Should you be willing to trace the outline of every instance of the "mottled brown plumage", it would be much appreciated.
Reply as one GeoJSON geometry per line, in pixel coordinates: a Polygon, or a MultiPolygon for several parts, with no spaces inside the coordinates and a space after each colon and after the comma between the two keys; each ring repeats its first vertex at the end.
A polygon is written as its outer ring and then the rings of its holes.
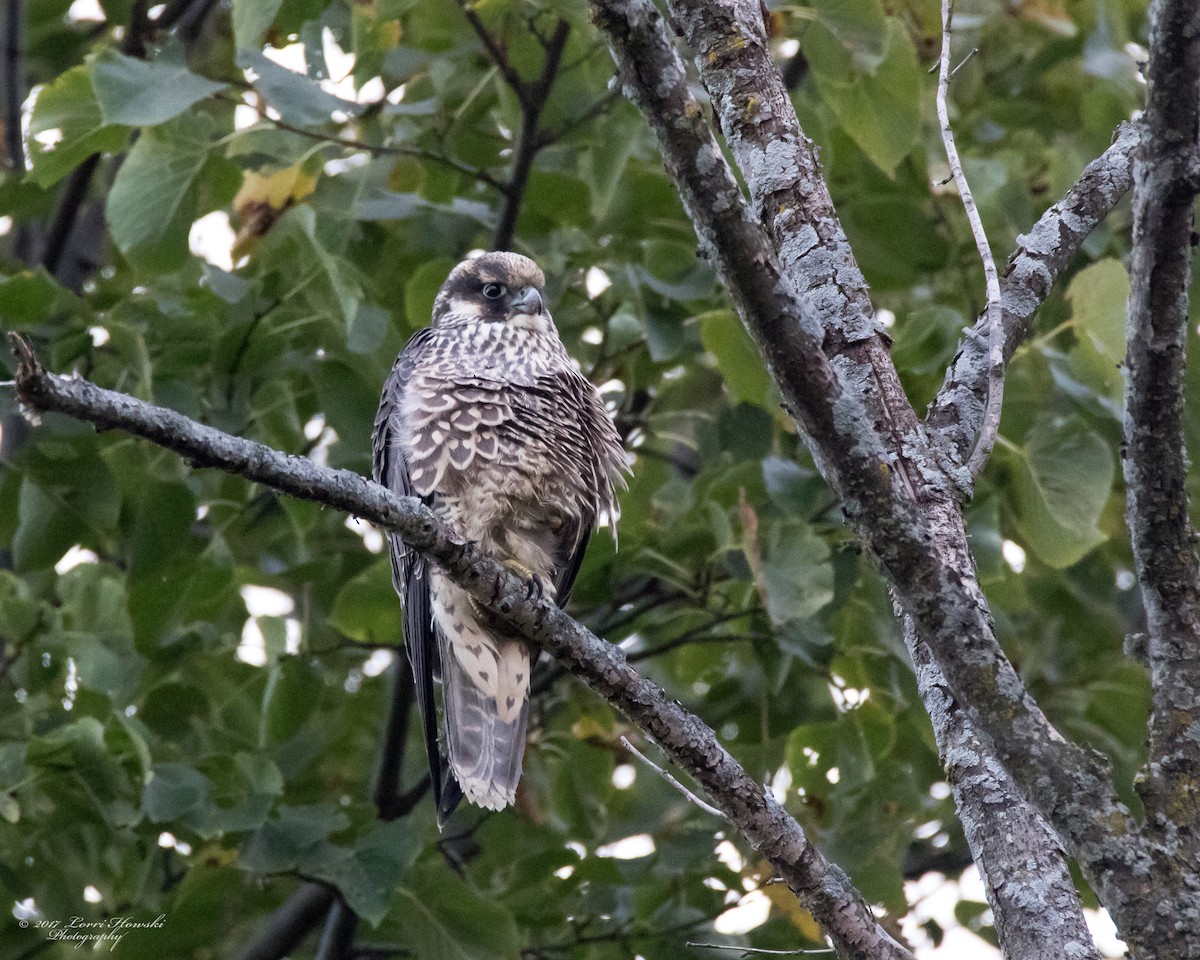
{"type": "MultiPolygon", "coordinates": [[[[464,538],[472,539],[517,570],[531,573],[548,596],[564,604],[591,532],[603,518],[615,527],[618,510],[616,487],[627,467],[620,439],[593,386],[578,371],[563,346],[542,297],[544,277],[534,261],[513,253],[490,253],[461,263],[450,273],[435,301],[432,326],[417,333],[402,351],[384,388],[373,440],[375,479],[399,493],[420,496],[464,538]]],[[[392,576],[404,607],[406,645],[414,673],[440,815],[449,815],[461,791],[470,801],[496,810],[511,803],[521,773],[532,653],[525,642],[496,630],[462,590],[391,537],[392,576]],[[444,740],[453,777],[442,790],[433,689],[433,679],[441,679],[444,740]]]]}

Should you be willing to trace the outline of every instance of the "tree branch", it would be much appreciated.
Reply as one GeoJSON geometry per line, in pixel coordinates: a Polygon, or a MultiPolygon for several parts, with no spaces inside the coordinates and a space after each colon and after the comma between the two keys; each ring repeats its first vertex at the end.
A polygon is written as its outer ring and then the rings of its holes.
{"type": "Polygon", "coordinates": [[[522,105],[522,122],[512,170],[505,192],[505,202],[493,238],[492,249],[507,250],[512,243],[517,221],[535,158],[547,142],[540,128],[540,119],[559,69],[569,33],[569,24],[564,20],[559,20],[554,33],[546,43],[543,69],[538,79],[531,84],[524,85],[517,92],[522,105]]]}
{"type": "MultiPolygon", "coordinates": [[[[903,395],[884,392],[883,412],[876,418],[877,385],[896,375],[858,300],[824,287],[820,295],[802,299],[782,269],[769,242],[752,218],[690,91],[682,66],[650,0],[592,0],[595,19],[608,35],[625,89],[649,120],[699,238],[774,375],[820,469],[842,499],[846,516],[879,560],[905,611],[914,617],[958,699],[995,748],[1006,769],[1068,843],[1131,943],[1139,940],[1145,913],[1131,906],[1129,867],[1145,865],[1145,854],[1128,811],[1115,795],[1106,762],[1100,754],[1065,741],[1034,703],[999,646],[976,576],[955,495],[918,429],[895,433],[896,417],[916,419],[903,395]],[[833,314],[823,350],[821,324],[808,312],[811,304],[833,314]],[[845,348],[848,324],[856,324],[858,339],[845,348]],[[884,447],[880,434],[895,437],[895,448],[884,447]],[[892,469],[902,455],[905,468],[892,469]]],[[[770,91],[779,75],[754,66],[766,49],[758,7],[744,2],[741,19],[716,0],[689,4],[681,24],[697,42],[701,74],[725,123],[736,126],[738,113],[775,120],[784,115],[770,91]],[[763,109],[748,110],[739,95],[762,95],[763,109]]],[[[765,139],[762,146],[729,140],[754,195],[799,189],[798,141],[765,139]]],[[[807,250],[819,248],[819,236],[809,228],[807,250]]],[[[788,234],[783,241],[796,253],[795,237],[788,234]]],[[[819,262],[832,263],[828,249],[819,262]]]]}
{"type": "Polygon", "coordinates": [[[1025,960],[1060,960],[1066,956],[1081,960],[1100,960],[1100,954],[1093,942],[1067,862],[1049,828],[1028,803],[1017,799],[1018,791],[998,761],[982,744],[951,693],[926,644],[918,638],[911,618],[904,618],[905,641],[913,661],[921,697],[929,713],[948,782],[953,789],[957,814],[984,885],[1003,957],[1025,960]]]}
{"type": "Polygon", "coordinates": [[[296,949],[327,913],[336,896],[332,889],[322,884],[305,882],[280,907],[275,910],[264,924],[257,938],[236,956],[236,960],[280,960],[296,949]]]}
{"type": "MultiPolygon", "coordinates": [[[[821,170],[814,145],[801,128],[784,81],[774,61],[758,0],[667,0],[674,27],[691,48],[702,83],[709,94],[720,129],[747,184],[753,216],[770,236],[781,270],[809,302],[822,327],[823,350],[866,409],[867,415],[892,452],[902,450],[920,428],[890,358],[888,338],[874,316],[867,285],[839,220],[821,170]]],[[[912,469],[901,459],[893,458],[892,467],[905,476],[912,469]]],[[[914,491],[917,482],[905,480],[914,491]]]]}
{"type": "Polygon", "coordinates": [[[325,927],[317,952],[315,960],[345,960],[350,955],[358,925],[359,918],[340,897],[335,899],[329,909],[325,927]]]}
{"type": "Polygon", "coordinates": [[[21,114],[21,109],[25,94],[25,85],[22,43],[23,15],[23,0],[6,0],[5,9],[4,39],[5,43],[4,58],[4,142],[6,167],[18,174],[23,174],[25,169],[21,114]]]}
{"type": "Polygon", "coordinates": [[[100,154],[92,154],[71,172],[61,192],[55,214],[43,242],[41,260],[42,266],[51,274],[57,276],[63,266],[63,260],[81,209],[87,197],[93,176],[101,159],[100,154]]]}
{"type": "Polygon", "coordinates": [[[449,528],[416,498],[401,497],[348,471],[323,469],[305,458],[289,456],[192,421],[182,415],[97,386],[79,377],[66,378],[45,372],[19,336],[11,336],[18,357],[17,394],[29,410],[63,413],[92,423],[101,429],[121,429],[175,451],[197,467],[215,467],[289,494],[347,512],[400,535],[505,623],[551,654],[649,736],[704,789],[711,801],[736,823],[747,840],[769,860],[845,956],[867,960],[912,960],[912,955],[879,927],[871,910],[844,873],[811,845],[800,826],[719,743],[714,732],[653,684],[636,673],[618,647],[604,642],[547,600],[531,598],[527,583],[472,544],[460,542],[449,528]]]}
{"type": "Polygon", "coordinates": [[[436,163],[472,178],[502,193],[506,193],[509,189],[507,184],[501,182],[482,169],[477,168],[440,153],[404,144],[373,144],[358,140],[306,129],[271,116],[261,107],[255,104],[247,104],[240,98],[217,92],[214,97],[238,106],[249,105],[255,109],[261,119],[280,129],[308,139],[344,149],[361,150],[373,155],[390,156],[410,156],[436,163]]]}
{"type": "MultiPolygon", "coordinates": [[[[1127,122],[1118,128],[1111,148],[1087,165],[1078,181],[1060,201],[1047,210],[1027,234],[1018,238],[1019,245],[1010,257],[1000,286],[1003,304],[1004,358],[1006,364],[1032,329],[1036,313],[1063,272],[1078,253],[1083,242],[1132,186],[1134,156],[1143,135],[1141,126],[1127,122]]],[[[987,321],[983,315],[962,340],[942,386],[924,421],[931,442],[943,448],[952,462],[965,462],[982,424],[989,372],[987,321]]]]}
{"type": "Polygon", "coordinates": [[[484,24],[474,8],[472,0],[459,0],[459,6],[465,18],[482,43],[489,57],[499,70],[501,75],[517,97],[518,101],[525,107],[529,92],[529,86],[512,65],[503,46],[496,40],[484,24]]]}
{"type": "Polygon", "coordinates": [[[1184,402],[1188,308],[1200,134],[1200,7],[1192,0],[1157,0],[1151,5],[1146,134],[1134,164],[1134,218],[1127,330],[1127,368],[1124,471],[1128,498],[1127,516],[1147,619],[1148,653],[1153,688],[1149,770],[1140,790],[1147,808],[1149,830],[1167,841],[1166,832],[1178,829],[1177,843],[1193,869],[1200,868],[1200,786],[1196,779],[1200,750],[1195,731],[1200,723],[1200,566],[1186,506],[1188,461],[1185,441],[1184,402]]]}
{"type": "Polygon", "coordinates": [[[414,702],[414,686],[411,671],[406,663],[403,651],[394,650],[393,684],[384,736],[380,746],[374,794],[374,800],[380,820],[391,821],[407,815],[432,786],[428,773],[407,791],[401,791],[400,783],[407,738],[409,720],[414,702]]]}
{"type": "Polygon", "coordinates": [[[982,425],[967,465],[968,472],[972,480],[976,479],[990,455],[998,433],[1002,409],[1005,361],[1003,353],[1004,333],[1002,322],[1003,308],[1000,284],[993,255],[958,153],[949,116],[948,99],[949,85],[952,72],[950,64],[953,8],[952,0],[941,0],[943,31],[936,102],[938,119],[949,165],[971,228],[972,234],[984,269],[987,294],[986,322],[988,341],[988,367],[987,394],[982,425]]]}

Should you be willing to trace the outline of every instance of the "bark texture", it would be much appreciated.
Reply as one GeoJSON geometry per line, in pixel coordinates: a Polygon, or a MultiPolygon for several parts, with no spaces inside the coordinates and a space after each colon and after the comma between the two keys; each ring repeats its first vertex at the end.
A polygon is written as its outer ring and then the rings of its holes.
{"type": "MultiPolygon", "coordinates": [[[[1184,431],[1185,356],[1197,175],[1200,171],[1200,6],[1192,0],[1157,0],[1151,6],[1146,133],[1134,165],[1134,212],[1133,249],[1129,265],[1131,289],[1127,319],[1126,457],[1127,515],[1147,622],[1147,654],[1152,682],[1149,765],[1139,789],[1146,807],[1146,832],[1155,847],[1155,861],[1179,906],[1159,922],[1165,933],[1172,923],[1197,931],[1200,921],[1197,888],[1200,884],[1200,571],[1187,504],[1187,459],[1184,431]]],[[[1193,933],[1192,945],[1200,953],[1200,932],[1193,933]]]]}
{"type": "MultiPolygon", "coordinates": [[[[813,343],[810,304],[790,284],[768,238],[750,214],[688,88],[685,74],[655,7],[646,0],[593,0],[594,17],[608,35],[624,88],[646,116],[698,234],[702,250],[716,267],[806,436],[819,467],[843,500],[844,513],[876,557],[905,612],[912,616],[954,694],[1012,778],[1059,835],[1113,915],[1123,936],[1148,956],[1168,939],[1173,949],[1184,947],[1188,935],[1155,925],[1150,851],[1114,790],[1109,766],[1099,753],[1064,740],[1032,700],[997,642],[987,604],[978,585],[950,472],[929,447],[920,428],[900,432],[894,449],[882,442],[898,419],[874,420],[859,398],[873,373],[851,365],[837,366],[813,343]]],[[[759,18],[731,3],[700,0],[688,6],[685,30],[736,39],[738,51],[764,47],[759,18]]],[[[700,68],[722,62],[721,55],[700,55],[700,68]]],[[[1190,911],[1200,900],[1191,893],[1177,908],[1190,911]]],[[[903,417],[908,402],[900,397],[893,412],[903,417]]],[[[706,85],[720,97],[720,86],[706,78],[706,85]]]]}
{"type": "MultiPolygon", "coordinates": [[[[686,2],[666,0],[673,24],[695,52],[697,70],[714,106],[721,130],[746,180],[752,212],[769,234],[784,271],[808,297],[825,330],[823,348],[874,424],[905,487],[914,497],[928,471],[907,453],[925,447],[917,417],[905,395],[888,350],[889,340],[875,321],[865,281],[839,221],[813,146],[800,127],[788,90],[774,64],[758,7],[750,0],[686,2]]],[[[1007,776],[987,777],[1001,766],[992,758],[977,765],[974,777],[951,778],[960,812],[969,817],[986,810],[979,797],[1002,802],[1015,812],[1008,826],[1029,829],[1014,844],[1038,852],[1036,876],[1014,857],[983,868],[998,928],[1011,923],[1016,941],[1027,943],[1045,929],[1043,905],[1047,888],[1058,906],[1074,901],[1066,922],[1088,942],[1081,906],[1062,849],[1007,776]]],[[[1025,323],[1007,338],[1014,348],[1027,335],[1035,309],[1046,297],[1057,275],[1128,187],[1134,134],[1130,128],[1106,155],[1088,168],[1079,184],[1034,227],[1026,247],[1013,254],[1003,299],[1014,299],[1020,308],[1005,312],[1006,334],[1011,320],[1020,316],[1025,323]]],[[[929,452],[964,488],[970,481],[960,472],[980,432],[988,396],[989,365],[986,330],[966,341],[979,350],[972,358],[972,418],[955,408],[944,426],[955,428],[962,441],[950,447],[931,434],[929,452]]],[[[966,716],[952,703],[958,739],[972,739],[976,751],[988,752],[973,734],[966,716]]],[[[982,846],[983,820],[966,830],[977,860],[993,851],[982,846]]],[[[937,498],[950,518],[957,514],[945,485],[939,485],[937,498]]],[[[1058,942],[1043,938],[1043,947],[1053,952],[1058,942]]],[[[943,679],[935,688],[951,698],[943,679]]],[[[926,704],[931,714],[943,704],[926,704]]],[[[929,662],[925,673],[938,669],[929,662]]]]}
{"type": "Polygon", "coordinates": [[[927,646],[918,639],[911,618],[905,618],[905,640],[914,663],[919,690],[930,717],[947,780],[953,789],[957,813],[984,885],[1003,957],[1024,960],[1100,960],[1063,853],[1055,836],[1030,804],[1013,800],[1020,793],[994,755],[985,747],[951,693],[927,646]]]}
{"type": "MultiPolygon", "coordinates": [[[[1118,128],[1114,142],[1105,153],[1090,163],[1065,197],[1049,209],[1027,233],[1018,238],[1018,247],[1011,255],[1001,281],[1006,363],[1030,334],[1037,311],[1090,234],[1132,187],[1134,155],[1145,133],[1142,125],[1127,123],[1118,128]]],[[[942,449],[952,462],[964,462],[978,433],[987,396],[988,362],[986,320],[982,316],[961,340],[943,385],[925,417],[925,427],[931,443],[942,449]]]]}

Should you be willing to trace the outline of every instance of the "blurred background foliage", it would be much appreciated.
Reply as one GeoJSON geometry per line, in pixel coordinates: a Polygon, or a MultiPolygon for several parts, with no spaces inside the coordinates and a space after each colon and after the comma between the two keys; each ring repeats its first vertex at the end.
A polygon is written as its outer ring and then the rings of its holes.
{"type": "MultiPolygon", "coordinates": [[[[563,341],[608,401],[634,458],[619,540],[594,539],[571,610],[712,726],[910,941],[929,951],[948,934],[959,951],[995,939],[885,591],[852,540],[708,267],[639,114],[611,89],[612,63],[580,0],[484,0],[468,8],[524,83],[519,97],[458,5],[424,0],[28,1],[17,6],[23,54],[6,93],[7,174],[0,186],[0,316],[34,342],[45,363],[275,447],[367,474],[373,411],[395,353],[428,318],[436,286],[466,252],[502,244],[538,259],[563,341]]],[[[150,445],[50,416],[28,427],[5,391],[0,496],[0,863],[0,958],[76,955],[19,920],[167,916],[164,929],[129,933],[121,957],[235,957],[306,877],[333,884],[362,921],[358,939],[417,957],[576,958],[713,956],[687,939],[790,949],[818,935],[785,888],[771,886],[752,852],[624,751],[622,719],[550,664],[541,664],[519,808],[497,815],[467,807],[439,837],[428,798],[381,818],[371,795],[401,628],[379,535],[362,523],[186,463],[150,445]]],[[[1139,624],[1117,463],[1128,215],[1124,205],[1097,230],[1011,367],[1001,440],[969,513],[972,542],[1008,654],[1059,729],[1108,753],[1126,792],[1142,757],[1148,682],[1120,644],[1139,624]]],[[[932,399],[961,331],[984,305],[981,272],[933,121],[933,64],[941,30],[936,0],[804,0],[771,6],[773,42],[916,406],[932,399]]],[[[957,139],[995,251],[1002,257],[1139,106],[1143,0],[972,0],[958,4],[956,48],[980,50],[953,80],[957,139]]],[[[401,787],[419,784],[425,758],[414,729],[402,758],[401,787]]],[[[290,955],[314,956],[318,933],[290,955]]]]}

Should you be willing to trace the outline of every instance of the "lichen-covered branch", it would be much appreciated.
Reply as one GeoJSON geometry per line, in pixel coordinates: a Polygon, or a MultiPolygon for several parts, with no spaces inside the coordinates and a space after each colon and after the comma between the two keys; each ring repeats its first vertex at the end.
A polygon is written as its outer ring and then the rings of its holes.
{"type": "Polygon", "coordinates": [[[952,70],[950,62],[951,52],[953,6],[952,0],[941,0],[943,32],[936,102],[937,115],[951,173],[959,193],[985,273],[987,304],[985,314],[988,349],[988,388],[981,428],[967,464],[968,472],[973,481],[978,476],[990,455],[998,433],[1002,407],[1005,363],[1003,354],[1002,295],[994,258],[958,153],[949,116],[948,94],[952,70]]]}
{"type": "Polygon", "coordinates": [[[860,960],[913,960],[912,954],[881,929],[869,907],[841,869],[827,860],[808,840],[800,826],[720,744],[710,728],[634,670],[619,647],[604,642],[549,601],[532,597],[527,584],[473,544],[460,542],[451,530],[416,498],[401,497],[349,471],[324,468],[303,457],[291,456],[197,423],[177,413],[95,385],[83,379],[62,377],[46,372],[19,337],[13,337],[18,362],[17,397],[31,411],[55,411],[92,423],[101,429],[121,429],[175,451],[195,466],[221,469],[303,499],[318,502],[394,531],[511,627],[541,647],[624,714],[692,777],[715,804],[785,879],[843,956],[860,960]]]}
{"type": "MultiPolygon", "coordinates": [[[[698,71],[713,102],[724,135],[746,179],[755,215],[770,235],[782,264],[798,287],[807,293],[825,329],[825,350],[881,435],[908,490],[917,489],[922,468],[908,462],[908,453],[924,445],[916,415],[906,397],[889,354],[887,341],[874,321],[867,286],[839,221],[811,141],[805,136],[792,105],[786,80],[775,71],[764,24],[753,2],[719,2],[685,3],[667,0],[676,28],[694,49],[698,71]]],[[[980,868],[997,880],[991,891],[1013,906],[994,910],[998,923],[1023,923],[1024,904],[1038,901],[1029,884],[1046,880],[1046,871],[1032,877],[1009,861],[980,868]]],[[[1013,821],[1036,825],[1039,819],[1009,779],[987,782],[982,776],[953,781],[959,809],[968,814],[982,809],[968,791],[997,798],[1015,812],[1013,821]]],[[[1063,892],[1073,890],[1065,857],[1042,825],[1019,843],[1031,848],[1041,844],[1040,862],[1058,864],[1054,882],[1063,892]]],[[[1082,907],[1075,895],[1070,923],[1082,928],[1082,907]]],[[[950,467],[966,462],[969,445],[958,458],[942,458],[950,467]]],[[[950,497],[942,495],[943,509],[952,516],[957,512],[950,497]]],[[[975,843],[977,856],[985,856],[991,851],[975,843]]],[[[963,727],[970,730],[964,714],[958,713],[963,727]]]]}
{"type": "MultiPolygon", "coordinates": [[[[1133,175],[1133,158],[1144,132],[1139,124],[1125,123],[1118,130],[1112,146],[1089,164],[1064,198],[1047,210],[1027,234],[1021,236],[1000,282],[1003,303],[1004,357],[1006,364],[1032,329],[1036,313],[1085,240],[1131,188],[1133,175]]],[[[980,428],[988,391],[989,361],[986,316],[982,316],[962,340],[942,386],[924,421],[929,441],[943,449],[952,462],[965,463],[980,428]]]]}
{"type": "MultiPolygon", "coordinates": [[[[1130,942],[1140,945],[1172,936],[1161,924],[1151,932],[1143,873],[1149,862],[1129,812],[1115,795],[1108,765],[1098,752],[1066,742],[1035,704],[1001,650],[974,571],[961,514],[953,500],[946,473],[933,458],[920,430],[900,435],[895,453],[882,445],[880,424],[868,415],[861,385],[872,373],[833,365],[813,333],[821,326],[780,265],[768,236],[748,210],[698,105],[688,90],[686,75],[654,5],[647,0],[592,0],[594,17],[608,36],[625,90],[647,117],[700,240],[701,250],[714,265],[774,375],[822,471],[842,499],[845,514],[877,558],[906,613],[913,617],[957,698],[1012,777],[1069,846],[1130,942]],[[904,475],[893,467],[898,455],[907,461],[904,475]]],[[[764,44],[757,11],[752,21],[724,35],[742,52],[764,44]]],[[[688,4],[690,30],[714,8],[728,9],[714,1],[688,4]]],[[[718,51],[700,57],[701,68],[723,60],[718,51]]],[[[738,78],[755,71],[739,66],[738,78]]],[[[711,94],[715,80],[705,79],[711,94]]]]}
{"type": "Polygon", "coordinates": [[[1147,830],[1176,845],[1194,869],[1200,867],[1200,743],[1195,732],[1200,728],[1200,565],[1187,509],[1188,459],[1185,446],[1184,399],[1188,310],[1200,136],[1200,6],[1192,0],[1157,0],[1151,5],[1146,134],[1134,164],[1134,218],[1127,325],[1126,454],[1124,466],[1128,500],[1127,516],[1147,619],[1147,652],[1153,687],[1149,768],[1140,789],[1147,808],[1147,830]]]}
{"type": "Polygon", "coordinates": [[[1056,838],[1029,803],[1014,800],[1019,793],[1006,771],[981,741],[951,693],[926,644],[917,637],[911,618],[905,618],[905,641],[913,661],[920,694],[929,713],[947,780],[953,789],[957,814],[985,887],[986,896],[994,917],[994,925],[1003,956],[1025,960],[1101,960],[1084,917],[1079,896],[1056,838]]]}
{"type": "MultiPolygon", "coordinates": [[[[920,427],[906,396],[889,354],[889,341],[874,316],[867,285],[839,220],[818,162],[815,146],[801,128],[786,85],[773,60],[758,0],[667,0],[674,27],[693,51],[698,72],[711,100],[724,137],[744,178],[751,198],[751,215],[767,231],[782,272],[808,301],[821,326],[824,352],[863,406],[874,428],[887,438],[884,445],[894,454],[920,427]]],[[[901,455],[890,464],[907,480],[909,467],[901,455]]]]}

